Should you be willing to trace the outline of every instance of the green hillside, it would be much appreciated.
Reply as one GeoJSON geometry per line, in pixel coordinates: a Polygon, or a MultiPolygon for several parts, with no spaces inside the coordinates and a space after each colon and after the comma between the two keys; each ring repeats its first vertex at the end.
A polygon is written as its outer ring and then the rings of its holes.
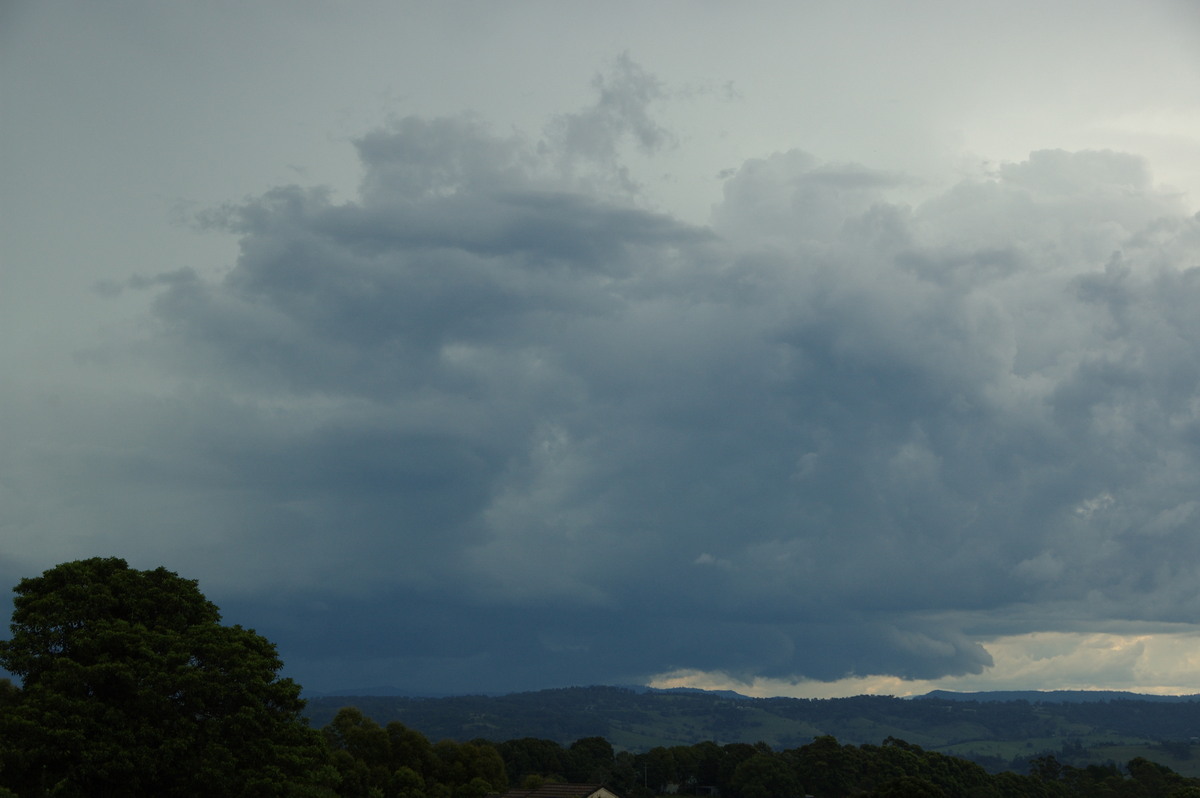
{"type": "Polygon", "coordinates": [[[565,744],[586,737],[604,737],[617,749],[641,753],[657,746],[690,745],[708,740],[719,744],[764,742],[777,749],[801,746],[824,734],[849,745],[878,745],[891,736],[927,749],[972,759],[994,770],[1005,769],[1044,752],[1052,752],[1063,762],[1079,766],[1119,762],[1138,756],[1167,764],[1181,774],[1200,776],[1200,747],[1192,743],[1200,736],[1200,702],[1114,698],[1096,701],[965,700],[961,697],[908,699],[874,696],[834,699],[756,699],[695,691],[638,691],[610,686],[548,690],[499,696],[466,696],[442,698],[370,697],[325,697],[310,699],[307,711],[314,726],[324,726],[342,706],[356,706],[380,724],[396,720],[434,739],[503,741],[533,736],[565,744]]]}

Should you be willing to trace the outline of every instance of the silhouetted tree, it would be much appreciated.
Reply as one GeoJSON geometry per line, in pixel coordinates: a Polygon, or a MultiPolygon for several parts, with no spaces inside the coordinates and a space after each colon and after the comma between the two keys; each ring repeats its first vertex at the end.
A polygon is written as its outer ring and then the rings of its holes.
{"type": "Polygon", "coordinates": [[[299,685],[278,675],[282,664],[272,643],[250,630],[221,624],[219,609],[202,595],[195,583],[165,569],[137,571],[118,558],[96,558],[63,564],[17,584],[10,640],[0,641],[0,665],[23,680],[18,699],[0,717],[0,738],[17,742],[7,754],[0,778],[21,795],[104,796],[267,796],[332,795],[327,788],[335,778],[319,735],[303,721],[299,685]]]}

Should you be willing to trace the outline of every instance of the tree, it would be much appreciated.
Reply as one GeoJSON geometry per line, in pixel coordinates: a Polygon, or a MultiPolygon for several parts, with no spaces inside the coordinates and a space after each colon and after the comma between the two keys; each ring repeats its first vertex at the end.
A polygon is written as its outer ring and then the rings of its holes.
{"type": "Polygon", "coordinates": [[[333,752],[333,762],[340,775],[339,796],[369,796],[373,789],[379,790],[390,782],[392,776],[390,739],[385,729],[372,719],[366,716],[357,707],[343,707],[321,732],[333,752]]]}
{"type": "Polygon", "coordinates": [[[567,763],[568,756],[560,744],[553,740],[538,738],[527,737],[501,742],[496,746],[504,761],[509,778],[515,783],[522,783],[529,776],[541,777],[544,782],[563,781],[568,770],[567,763]]]}
{"type": "Polygon", "coordinates": [[[906,775],[895,778],[871,794],[872,798],[945,798],[946,793],[929,780],[910,775],[906,775]]]}
{"type": "Polygon", "coordinates": [[[594,736],[577,740],[569,746],[567,757],[568,778],[575,782],[606,783],[610,780],[615,760],[615,754],[612,745],[603,737],[594,736]]]}
{"type": "Polygon", "coordinates": [[[804,793],[794,771],[782,757],[772,753],[758,752],[738,765],[734,773],[731,785],[734,794],[740,798],[793,798],[804,793]]]}
{"type": "Polygon", "coordinates": [[[832,735],[825,735],[814,738],[812,743],[797,749],[796,758],[799,779],[806,788],[819,798],[830,798],[849,794],[851,785],[855,783],[861,770],[860,751],[852,746],[841,746],[832,735]]]}
{"type": "Polygon", "coordinates": [[[656,794],[666,794],[668,785],[679,781],[677,764],[672,750],[661,746],[648,750],[642,759],[644,782],[648,785],[653,784],[656,794]]]}
{"type": "Polygon", "coordinates": [[[0,642],[0,664],[23,681],[15,706],[0,719],[0,738],[18,741],[0,773],[0,780],[21,795],[114,796],[178,796],[203,794],[233,796],[330,795],[326,787],[335,777],[319,735],[303,720],[299,685],[277,674],[282,665],[273,644],[250,629],[221,625],[219,609],[202,595],[197,584],[163,568],[140,572],[118,558],[96,558],[65,563],[16,585],[10,640],[0,642]]]}

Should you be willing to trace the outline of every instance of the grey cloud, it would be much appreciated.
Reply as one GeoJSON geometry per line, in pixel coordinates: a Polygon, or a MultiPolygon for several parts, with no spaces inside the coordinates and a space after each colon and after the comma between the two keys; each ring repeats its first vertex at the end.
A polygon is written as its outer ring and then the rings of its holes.
{"type": "Polygon", "coordinates": [[[192,283],[198,279],[194,269],[184,268],[172,272],[149,275],[136,275],[123,281],[109,280],[102,280],[95,283],[92,287],[97,294],[106,297],[118,297],[127,289],[132,290],[143,290],[166,286],[192,283]]]}
{"type": "Polygon", "coordinates": [[[518,135],[502,139],[492,134],[481,120],[468,116],[459,118],[427,120],[409,116],[384,129],[367,134],[356,142],[357,151],[366,171],[362,192],[367,201],[390,196],[409,200],[448,195],[453,192],[489,189],[499,185],[520,185],[529,182],[529,170],[541,160],[518,135]]]}
{"type": "Polygon", "coordinates": [[[549,136],[568,158],[582,158],[604,163],[614,162],[618,156],[618,146],[625,137],[631,138],[642,151],[652,153],[674,143],[674,135],[652,118],[650,105],[667,97],[667,90],[657,78],[643,69],[626,54],[616,59],[611,76],[597,75],[592,84],[598,95],[595,105],[583,110],[558,116],[549,127],[549,136]]]}
{"type": "Polygon", "coordinates": [[[585,189],[594,196],[638,194],[639,187],[621,161],[622,147],[629,141],[643,154],[651,154],[674,145],[674,135],[654,118],[653,106],[669,97],[669,89],[625,55],[616,60],[609,75],[598,74],[592,84],[597,96],[594,105],[553,118],[536,142],[518,132],[505,137],[494,135],[483,121],[470,115],[440,119],[405,118],[359,139],[355,144],[367,173],[361,190],[366,201],[375,206],[386,199],[403,204],[422,198],[505,187],[510,190],[585,189]]]}
{"type": "Polygon", "coordinates": [[[730,176],[724,186],[724,201],[714,212],[714,225],[726,236],[748,246],[765,247],[778,245],[788,247],[804,241],[811,247],[818,247],[842,235],[874,241],[908,233],[902,219],[909,209],[883,202],[886,190],[912,185],[916,182],[904,176],[870,169],[859,164],[828,164],[801,150],[792,150],[762,159],[752,159],[730,176]]]}
{"type": "Polygon", "coordinates": [[[991,660],[970,635],[1032,605],[1056,608],[1023,628],[1067,628],[1102,617],[1167,622],[1200,609],[1193,573],[1197,485],[1200,223],[1155,190],[1140,160],[1116,153],[1040,153],[910,207],[894,198],[908,179],[793,151],[747,162],[731,178],[709,229],[647,211],[619,191],[621,142],[652,150],[669,142],[647,111],[667,91],[629,61],[598,83],[597,106],[559,119],[542,139],[497,135],[472,118],[402,120],[357,141],[366,176],[358,199],[338,204],[324,191],[284,186],[208,218],[241,236],[238,263],[220,279],[182,271],[108,288],[149,288],[155,294],[153,342],[161,367],[200,388],[122,416],[104,453],[114,491],[152,479],[160,495],[188,496],[162,510],[197,548],[226,546],[233,565],[202,558],[237,619],[256,617],[311,689],[388,681],[431,690],[500,689],[632,680],[679,667],[801,679],[887,672],[913,678],[980,672],[991,660]]]}
{"type": "Polygon", "coordinates": [[[1060,150],[1044,150],[1032,153],[1026,162],[1001,165],[998,173],[1005,183],[1032,189],[1044,195],[1068,197],[1077,202],[1080,198],[1107,192],[1144,192],[1151,188],[1151,175],[1144,160],[1132,154],[1103,151],[1068,152],[1060,150]]]}
{"type": "MultiPolygon", "coordinates": [[[[959,187],[917,209],[887,202],[894,179],[794,153],[748,164],[732,180],[713,235],[640,210],[536,188],[538,174],[474,166],[432,192],[422,177],[412,195],[369,174],[389,159],[370,160],[363,201],[339,206],[297,188],[274,193],[240,211],[243,255],[222,284],[168,286],[160,297],[160,319],[183,342],[203,342],[219,356],[277,370],[284,391],[306,390],[383,404],[372,424],[334,405],[327,425],[290,441],[281,462],[323,464],[305,476],[285,466],[262,467],[323,508],[326,520],[347,511],[347,546],[426,564],[460,596],[452,626],[492,601],[531,626],[546,666],[535,679],[635,676],[677,667],[719,668],[734,674],[834,678],[850,673],[888,672],[916,678],[981,670],[988,656],[957,629],[920,620],[929,611],[985,610],[1029,601],[1091,601],[1097,588],[1128,617],[1153,615],[1154,596],[1179,582],[1135,542],[1139,522],[1186,546],[1186,513],[1173,526],[1160,518],[1194,487],[1191,398],[1196,394],[1190,272],[1173,268],[1185,222],[1146,245],[1145,220],[1168,209],[1124,156],[1055,154],[1007,169],[993,185],[959,187]],[[989,215],[1012,236],[1003,246],[990,236],[973,249],[971,221],[989,215]],[[1112,184],[1146,194],[1097,206],[1091,186],[1112,184]],[[432,418],[415,410],[420,395],[445,406],[436,435],[421,434],[432,418]],[[618,647],[616,630],[638,650],[602,667],[596,652],[618,647]],[[1126,246],[1120,261],[1090,259],[1113,243],[1126,246]],[[701,555],[722,567],[697,572],[701,555]]],[[[434,633],[402,627],[433,658],[462,655],[488,664],[497,681],[535,678],[500,666],[514,651],[484,635],[473,651],[441,652],[434,633]]],[[[404,152],[414,123],[375,140],[376,151],[404,152]]],[[[430,173],[458,175],[464,157],[422,152],[452,165],[430,173]]],[[[426,604],[442,607],[448,596],[427,586],[426,604]]],[[[526,160],[497,143],[492,150],[508,163],[526,160]]],[[[398,622],[384,610],[366,615],[370,622],[398,622]]]]}

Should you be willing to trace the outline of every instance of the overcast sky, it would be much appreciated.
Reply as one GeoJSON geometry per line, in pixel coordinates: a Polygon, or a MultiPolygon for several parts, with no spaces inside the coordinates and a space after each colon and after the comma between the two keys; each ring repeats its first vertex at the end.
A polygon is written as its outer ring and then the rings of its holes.
{"type": "Polygon", "coordinates": [[[905,694],[933,689],[1088,688],[1200,693],[1200,27],[1194,2],[481,3],[111,2],[8,2],[0,10],[0,579],[6,587],[67,559],[108,555],[194,577],[227,617],[275,640],[291,674],[312,692],[378,685],[447,693],[631,683],[725,687],[759,695],[905,694]]]}

